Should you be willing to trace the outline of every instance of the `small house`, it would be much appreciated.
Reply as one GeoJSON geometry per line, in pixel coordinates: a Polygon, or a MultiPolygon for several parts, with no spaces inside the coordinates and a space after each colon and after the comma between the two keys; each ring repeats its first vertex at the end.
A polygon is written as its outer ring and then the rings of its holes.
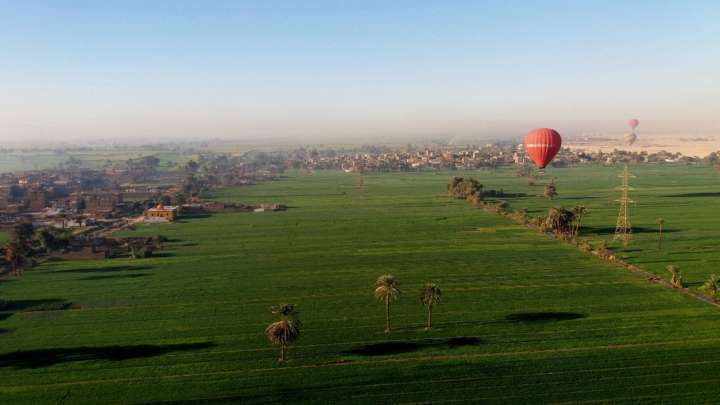
{"type": "Polygon", "coordinates": [[[145,222],[173,222],[177,219],[179,212],[178,206],[165,206],[160,204],[153,208],[148,209],[145,214],[145,222]]]}

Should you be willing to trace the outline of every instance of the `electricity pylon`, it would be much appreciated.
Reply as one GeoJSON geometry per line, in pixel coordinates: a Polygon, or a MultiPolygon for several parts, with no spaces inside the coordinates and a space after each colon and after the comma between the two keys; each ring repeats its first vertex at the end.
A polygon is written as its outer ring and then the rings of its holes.
{"type": "Polygon", "coordinates": [[[627,165],[625,165],[624,170],[619,176],[622,180],[622,184],[619,190],[621,191],[621,195],[620,199],[616,200],[620,205],[615,231],[614,240],[618,239],[622,240],[623,246],[627,247],[631,239],[632,229],[631,222],[629,216],[629,204],[635,202],[629,198],[629,191],[633,190],[629,185],[629,178],[634,178],[634,176],[629,173],[627,165]]]}

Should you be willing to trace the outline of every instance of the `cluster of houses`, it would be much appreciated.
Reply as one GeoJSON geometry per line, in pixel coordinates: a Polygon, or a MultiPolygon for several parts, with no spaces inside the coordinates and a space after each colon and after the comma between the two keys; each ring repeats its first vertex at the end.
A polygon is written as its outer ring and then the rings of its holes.
{"type": "MultiPolygon", "coordinates": [[[[142,210],[145,202],[156,196],[174,192],[177,188],[172,179],[165,178],[153,184],[133,184],[120,172],[116,171],[87,169],[53,169],[0,174],[0,225],[10,226],[22,219],[30,220],[37,225],[48,225],[66,228],[72,228],[111,223],[142,210]]],[[[161,216],[171,221],[177,218],[177,208],[168,215],[153,213],[148,217],[161,216]]]]}
{"type": "Polygon", "coordinates": [[[146,176],[141,183],[136,182],[123,171],[115,169],[60,168],[0,174],[0,227],[9,227],[21,220],[29,220],[37,226],[53,226],[63,228],[99,227],[110,228],[121,226],[129,221],[155,223],[176,221],[182,212],[194,213],[203,212],[207,213],[230,211],[247,212],[272,211],[284,209],[281,205],[266,204],[253,206],[238,204],[225,204],[206,202],[194,198],[171,205],[159,201],[176,202],[178,194],[181,194],[185,175],[173,173],[158,173],[151,177],[146,176]]]}
{"type": "Polygon", "coordinates": [[[11,224],[22,218],[30,218],[35,222],[56,223],[64,227],[83,226],[94,221],[112,218],[113,214],[125,206],[122,194],[112,183],[111,179],[98,170],[76,169],[74,170],[50,170],[0,174],[0,224],[11,224]]]}
{"type": "MultiPolygon", "coordinates": [[[[527,164],[527,157],[522,144],[498,143],[481,146],[436,146],[415,150],[401,147],[378,150],[346,151],[339,152],[331,150],[313,151],[309,153],[304,150],[299,154],[297,150],[288,161],[287,166],[312,170],[321,169],[339,169],[349,172],[413,171],[439,169],[476,169],[527,164]]],[[[558,167],[582,164],[651,163],[700,163],[703,159],[663,151],[654,153],[620,150],[615,150],[611,152],[591,151],[563,148],[553,161],[553,165],[558,167]]]]}
{"type": "Polygon", "coordinates": [[[309,156],[299,163],[293,162],[292,165],[313,169],[341,169],[347,172],[372,171],[376,172],[389,171],[408,171],[428,169],[443,169],[456,168],[471,169],[513,163],[513,153],[503,148],[486,147],[482,149],[462,150],[440,149],[427,149],[420,151],[388,151],[376,153],[369,152],[361,153],[344,153],[333,156],[309,156]]]}

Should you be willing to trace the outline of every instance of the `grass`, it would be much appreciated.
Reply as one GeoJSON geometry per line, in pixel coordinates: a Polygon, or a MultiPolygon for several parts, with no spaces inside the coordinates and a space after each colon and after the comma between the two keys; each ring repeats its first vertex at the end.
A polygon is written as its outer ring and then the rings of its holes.
{"type": "MultiPolygon", "coordinates": [[[[639,403],[715,401],[720,373],[720,313],[716,308],[644,280],[562,244],[445,196],[445,186],[452,173],[398,173],[366,176],[362,193],[355,186],[355,177],[335,172],[318,172],[312,176],[294,175],[281,181],[220,192],[214,198],[247,202],[282,202],[291,207],[287,212],[230,214],[184,220],[178,224],[141,227],[136,234],[164,234],[171,239],[162,255],[151,259],[49,263],[27,272],[22,279],[0,283],[0,296],[9,303],[0,316],[0,398],[6,403],[138,403],[159,401],[268,403],[290,401],[304,403],[342,402],[353,403],[469,401],[502,403],[600,401],[639,403]],[[268,307],[281,302],[295,303],[304,325],[300,339],[290,350],[288,364],[277,365],[278,349],[269,346],[262,330],[272,319],[268,307]],[[395,275],[405,293],[392,308],[394,333],[384,335],[383,306],[373,299],[373,282],[386,271],[395,275]],[[434,330],[424,331],[425,311],[419,301],[419,288],[429,280],[443,287],[443,302],[434,309],[434,330]]],[[[666,254],[675,258],[681,246],[712,244],[710,224],[704,234],[694,228],[696,212],[675,218],[676,204],[698,197],[675,197],[663,206],[661,195],[708,192],[707,184],[693,168],[657,168],[667,185],[654,184],[639,172],[636,200],[648,205],[653,194],[660,210],[637,215],[639,226],[665,215],[669,231],[666,254]],[[674,173],[687,185],[671,186],[674,173]]],[[[591,210],[589,227],[611,226],[602,221],[616,209],[609,203],[617,169],[555,169],[562,205],[585,201],[591,210]]],[[[486,184],[503,186],[507,192],[537,192],[506,171],[472,173],[486,184]]],[[[512,207],[543,210],[548,203],[534,196],[511,200],[512,207]]],[[[637,249],[651,249],[651,234],[637,234],[637,249]]],[[[651,253],[636,251],[631,260],[649,260],[651,253]]],[[[706,222],[713,207],[704,203],[706,222]]]]}
{"type": "Polygon", "coordinates": [[[678,265],[690,287],[697,287],[713,273],[720,273],[720,251],[715,243],[720,233],[720,217],[714,214],[720,209],[720,172],[712,168],[695,166],[666,166],[641,165],[628,168],[637,177],[629,179],[633,189],[629,195],[635,202],[629,210],[633,229],[632,243],[625,250],[619,241],[612,243],[619,206],[614,200],[619,199],[620,167],[583,167],[567,169],[548,169],[544,179],[534,186],[529,186],[525,178],[517,177],[512,170],[491,171],[468,173],[490,188],[502,188],[506,191],[522,195],[508,199],[513,209],[527,208],[532,216],[544,215],[550,206],[563,206],[569,209],[576,205],[585,205],[589,210],[589,214],[583,222],[584,228],[582,233],[597,245],[604,239],[626,261],[668,279],[667,265],[678,265]],[[560,196],[552,201],[541,197],[544,185],[553,176],[560,196]],[[658,249],[658,218],[665,218],[662,247],[658,249]]]}

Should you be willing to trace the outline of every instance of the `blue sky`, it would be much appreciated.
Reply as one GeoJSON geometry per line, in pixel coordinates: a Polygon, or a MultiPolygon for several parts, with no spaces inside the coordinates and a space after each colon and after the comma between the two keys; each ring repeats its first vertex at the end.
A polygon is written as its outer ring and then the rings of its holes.
{"type": "Polygon", "coordinates": [[[309,1],[127,1],[3,1],[0,8],[0,140],[23,138],[102,138],[293,137],[297,139],[406,136],[413,135],[516,135],[536,126],[552,126],[566,133],[623,131],[627,118],[639,117],[642,130],[659,132],[720,133],[720,2],[712,1],[309,1]]]}

